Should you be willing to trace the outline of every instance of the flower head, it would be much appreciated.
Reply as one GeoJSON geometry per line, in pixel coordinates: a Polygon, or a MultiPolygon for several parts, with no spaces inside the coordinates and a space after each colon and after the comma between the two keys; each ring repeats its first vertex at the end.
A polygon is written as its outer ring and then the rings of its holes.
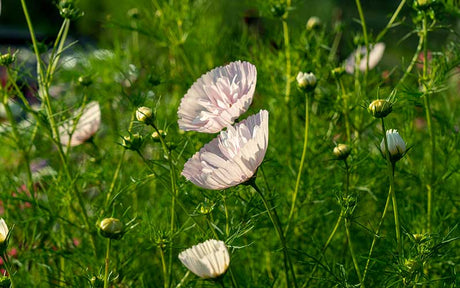
{"type": "Polygon", "coordinates": [[[0,245],[4,244],[7,239],[7,238],[9,231],[9,230],[6,223],[3,218],[1,219],[0,220],[0,245]]]}
{"type": "MultiPolygon", "coordinates": [[[[390,156],[390,161],[395,162],[402,158],[405,154],[406,150],[406,145],[404,141],[397,131],[398,130],[392,129],[386,131],[386,136],[388,144],[388,148],[390,156]]],[[[386,157],[385,140],[384,138],[381,143],[380,148],[384,156],[386,157]]]]}
{"type": "Polygon", "coordinates": [[[81,108],[73,114],[76,119],[81,112],[81,115],[75,128],[72,134],[74,126],[74,120],[69,120],[62,124],[59,128],[60,137],[60,141],[62,145],[68,145],[69,141],[71,146],[77,146],[83,143],[92,137],[98,130],[100,126],[101,120],[101,114],[100,107],[98,102],[91,102],[86,105],[82,113],[81,108]]]}
{"type": "Polygon", "coordinates": [[[257,72],[255,66],[248,62],[236,61],[222,67],[218,67],[201,76],[191,87],[181,101],[178,111],[178,122],[180,129],[188,131],[190,130],[207,133],[215,133],[232,124],[242,113],[246,112],[251,103],[255,89],[257,77],[257,72]]]}
{"type": "Polygon", "coordinates": [[[194,246],[180,253],[179,256],[180,261],[192,272],[198,276],[205,279],[218,277],[226,272],[229,266],[230,258],[225,242],[217,240],[211,239],[194,246]]]}
{"type": "Polygon", "coordinates": [[[349,145],[343,144],[339,144],[333,149],[333,153],[338,160],[346,160],[350,154],[351,153],[351,149],[349,145]]]}
{"type": "Polygon", "coordinates": [[[229,126],[226,131],[222,131],[219,135],[188,160],[184,167],[182,175],[199,187],[216,190],[225,189],[248,181],[255,173],[262,161],[265,155],[268,143],[268,118],[269,114],[267,110],[262,110],[257,114],[253,115],[244,120],[233,127],[229,126]]]}
{"type": "Polygon", "coordinates": [[[124,225],[119,219],[115,218],[105,218],[100,222],[99,226],[99,230],[102,236],[107,238],[114,239],[119,239],[123,236],[124,232],[124,225]]]}
{"type": "Polygon", "coordinates": [[[315,89],[317,83],[317,79],[315,75],[312,73],[311,72],[307,73],[303,72],[299,72],[296,78],[298,86],[300,89],[305,91],[306,92],[314,90],[314,87],[315,89]]]}
{"type": "MultiPolygon", "coordinates": [[[[359,61],[360,62],[356,63],[360,71],[365,71],[367,64],[367,50],[365,46],[361,46],[351,54],[347,59],[345,65],[345,69],[347,73],[352,74],[354,73],[355,64],[356,60],[356,55],[360,54],[359,61]]],[[[369,69],[373,69],[380,61],[383,55],[385,48],[385,44],[381,42],[374,45],[370,45],[369,60],[369,69]]]]}
{"type": "Polygon", "coordinates": [[[154,119],[154,115],[152,109],[148,107],[142,106],[143,107],[139,107],[136,111],[136,117],[138,121],[143,122],[147,124],[151,124],[152,123],[154,119]]]}
{"type": "Polygon", "coordinates": [[[368,108],[369,113],[376,118],[383,118],[387,116],[388,114],[392,112],[392,104],[390,101],[382,99],[377,99],[370,103],[369,107],[368,108]]]}

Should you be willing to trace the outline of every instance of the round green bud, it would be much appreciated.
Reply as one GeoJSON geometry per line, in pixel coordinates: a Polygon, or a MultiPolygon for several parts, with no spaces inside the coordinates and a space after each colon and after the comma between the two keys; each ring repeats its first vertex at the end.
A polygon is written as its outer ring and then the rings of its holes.
{"type": "Polygon", "coordinates": [[[115,218],[105,218],[100,222],[99,226],[99,230],[102,236],[107,238],[114,239],[119,239],[123,236],[124,232],[124,225],[119,219],[115,218]]]}
{"type": "Polygon", "coordinates": [[[333,149],[333,153],[338,160],[346,160],[350,154],[351,153],[351,149],[349,145],[343,144],[339,144],[333,149]]]}
{"type": "Polygon", "coordinates": [[[368,108],[369,113],[374,117],[377,118],[383,118],[385,117],[392,112],[392,106],[391,102],[382,99],[378,99],[371,102],[368,108]]]}

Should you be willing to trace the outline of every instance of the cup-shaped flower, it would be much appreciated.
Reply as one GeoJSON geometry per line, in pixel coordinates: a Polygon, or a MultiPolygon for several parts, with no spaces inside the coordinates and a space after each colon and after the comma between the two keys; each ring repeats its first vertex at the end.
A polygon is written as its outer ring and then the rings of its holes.
{"type": "Polygon", "coordinates": [[[62,145],[68,145],[69,141],[71,146],[77,146],[83,143],[92,137],[98,130],[100,126],[101,120],[101,113],[99,103],[95,102],[89,102],[85,107],[82,113],[81,109],[75,112],[73,118],[77,118],[81,114],[80,118],[79,118],[74,130],[73,131],[75,123],[74,120],[69,120],[64,123],[59,127],[60,141],[62,145]]]}
{"type": "Polygon", "coordinates": [[[192,86],[187,92],[181,101],[178,111],[178,122],[180,129],[187,131],[191,130],[206,133],[215,133],[232,124],[242,113],[246,112],[252,101],[255,89],[257,77],[256,67],[248,62],[236,61],[222,67],[218,67],[201,76],[192,86]]]}
{"type": "Polygon", "coordinates": [[[229,266],[230,258],[227,247],[223,241],[211,239],[194,246],[180,253],[179,256],[180,261],[192,272],[201,278],[206,279],[218,277],[225,273],[229,266]]]}
{"type": "Polygon", "coordinates": [[[182,172],[182,175],[199,187],[207,189],[217,190],[229,188],[248,181],[255,173],[264,158],[267,149],[269,132],[268,127],[268,120],[269,112],[262,109],[259,113],[251,116],[234,126],[229,126],[226,131],[222,131],[217,137],[207,144],[191,158],[186,163],[182,172]]]}
{"type": "Polygon", "coordinates": [[[317,80],[316,76],[312,73],[311,72],[307,73],[303,72],[299,72],[296,78],[298,86],[300,89],[306,92],[312,91],[316,87],[317,81],[317,80]]]}
{"type": "MultiPolygon", "coordinates": [[[[367,61],[367,50],[365,46],[361,46],[353,52],[347,59],[345,65],[345,69],[348,74],[354,74],[355,64],[357,64],[359,71],[366,71],[367,61]],[[357,55],[359,59],[356,60],[357,55]],[[354,62],[359,61],[356,63],[354,62]]],[[[369,69],[373,69],[380,61],[383,55],[385,48],[385,43],[379,42],[374,45],[370,45],[369,60],[369,69]]]]}
{"type": "Polygon", "coordinates": [[[0,245],[3,245],[7,239],[9,231],[8,227],[6,223],[3,218],[1,219],[0,220],[0,245]]]}
{"type": "MultiPolygon", "coordinates": [[[[398,130],[392,129],[386,131],[386,136],[388,144],[388,149],[390,156],[390,161],[395,162],[402,158],[405,154],[406,150],[406,145],[404,141],[397,131],[398,130]]],[[[384,156],[386,157],[385,139],[383,139],[381,143],[380,148],[384,156]]]]}

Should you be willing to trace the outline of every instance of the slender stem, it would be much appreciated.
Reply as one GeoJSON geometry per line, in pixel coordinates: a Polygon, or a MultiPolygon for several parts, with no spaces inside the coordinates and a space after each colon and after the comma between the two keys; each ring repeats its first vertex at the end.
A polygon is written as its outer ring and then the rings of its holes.
{"type": "Polygon", "coordinates": [[[298,288],[297,283],[293,266],[291,262],[287,248],[287,244],[283,232],[279,218],[275,208],[271,206],[267,200],[262,192],[256,184],[254,178],[250,180],[248,184],[252,186],[260,196],[266,209],[270,219],[276,230],[281,243],[284,256],[285,273],[286,277],[286,282],[289,287],[290,283],[289,278],[289,272],[291,273],[294,285],[295,288],[298,288]]]}
{"type": "Polygon", "coordinates": [[[287,109],[288,121],[288,127],[289,155],[292,155],[293,149],[293,118],[290,100],[291,84],[291,59],[290,48],[289,29],[288,22],[287,24],[288,13],[291,4],[291,0],[287,0],[286,7],[286,11],[282,18],[283,36],[284,39],[285,57],[286,64],[285,69],[285,104],[287,109]]]}
{"type": "Polygon", "coordinates": [[[350,221],[346,218],[345,219],[345,223],[346,233],[347,237],[348,245],[354,266],[355,269],[359,280],[361,285],[359,286],[364,288],[365,287],[363,282],[362,279],[361,272],[360,272],[358,264],[353,247],[351,240],[350,231],[349,226],[351,225],[350,221]]]}
{"type": "Polygon", "coordinates": [[[300,187],[300,182],[307,151],[308,140],[309,126],[309,101],[310,95],[306,94],[305,113],[305,120],[304,141],[302,154],[300,162],[297,176],[296,181],[295,188],[294,192],[292,196],[292,200],[291,207],[287,224],[286,228],[284,232],[285,238],[287,234],[294,214],[296,201],[298,192],[300,187]]]}
{"type": "Polygon", "coordinates": [[[432,203],[433,187],[435,176],[435,134],[433,129],[432,120],[432,116],[430,104],[429,94],[427,85],[428,77],[428,38],[427,17],[424,13],[423,22],[422,36],[424,40],[423,43],[423,50],[424,56],[422,81],[424,94],[423,94],[427,125],[429,132],[430,139],[431,145],[431,163],[429,183],[427,186],[427,229],[428,233],[431,233],[432,227],[432,223],[431,219],[432,215],[432,203]]]}
{"type": "Polygon", "coordinates": [[[109,238],[107,238],[106,254],[105,261],[105,267],[104,284],[104,288],[108,288],[109,286],[109,265],[110,257],[111,239],[109,238]]]}
{"type": "Polygon", "coordinates": [[[6,252],[5,250],[5,252],[1,257],[3,260],[5,269],[7,272],[8,273],[11,284],[10,288],[14,288],[14,284],[13,277],[12,273],[8,256],[6,252]]]}
{"type": "Polygon", "coordinates": [[[344,86],[341,78],[339,80],[338,79],[341,90],[342,98],[344,103],[343,112],[345,120],[347,142],[350,143],[351,139],[351,133],[349,117],[348,97],[344,86]]]}
{"type": "Polygon", "coordinates": [[[369,267],[372,254],[375,247],[376,241],[379,236],[380,230],[387,212],[390,205],[391,194],[392,195],[393,194],[392,189],[393,191],[393,186],[390,185],[390,186],[385,206],[380,220],[375,233],[374,234],[372,243],[369,252],[366,263],[364,272],[363,273],[362,281],[361,283],[365,284],[365,281],[369,267]]]}
{"type": "Polygon", "coordinates": [[[361,5],[360,0],[355,0],[358,11],[359,14],[362,27],[364,40],[366,48],[366,56],[367,54],[366,61],[365,79],[365,81],[367,77],[367,73],[369,69],[369,42],[368,37],[366,24],[363,12],[361,5]]]}
{"type": "Polygon", "coordinates": [[[402,0],[393,14],[391,18],[385,28],[380,32],[376,38],[375,42],[377,42],[381,39],[383,38],[383,37],[386,33],[391,27],[402,9],[406,1],[407,0],[402,0]]]}
{"type": "Polygon", "coordinates": [[[394,176],[395,162],[391,161],[388,145],[388,141],[384,123],[384,118],[381,118],[382,129],[384,134],[385,155],[386,161],[387,161],[388,175],[390,182],[390,187],[394,187],[391,189],[391,193],[393,208],[395,224],[395,230],[397,242],[398,251],[400,258],[402,255],[402,246],[400,232],[400,226],[398,213],[398,209],[396,200],[394,180],[394,176]]]}
{"type": "Polygon", "coordinates": [[[187,270],[186,274],[184,275],[178,284],[177,286],[176,284],[176,288],[182,287],[182,286],[185,282],[186,278],[190,275],[190,270],[187,270]]]}
{"type": "Polygon", "coordinates": [[[167,288],[169,286],[168,281],[169,280],[168,278],[167,265],[166,267],[165,257],[163,249],[163,247],[160,247],[160,255],[162,266],[162,270],[164,282],[164,288],[167,288]]]}
{"type": "Polygon", "coordinates": [[[423,45],[423,37],[420,37],[419,40],[416,50],[412,58],[410,63],[406,69],[403,75],[395,87],[395,89],[399,87],[400,85],[404,83],[405,80],[412,70],[414,66],[417,61],[419,54],[422,49],[423,45]]]}

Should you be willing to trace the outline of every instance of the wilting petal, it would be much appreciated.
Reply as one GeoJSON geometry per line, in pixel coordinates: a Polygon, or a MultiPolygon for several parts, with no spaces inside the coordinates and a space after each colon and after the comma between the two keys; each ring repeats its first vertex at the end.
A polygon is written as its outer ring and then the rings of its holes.
{"type": "Polygon", "coordinates": [[[229,126],[226,131],[223,131],[215,138],[187,161],[182,172],[185,177],[196,185],[203,188],[217,190],[228,188],[245,182],[252,177],[262,162],[264,158],[268,144],[268,122],[269,114],[267,110],[262,110],[257,114],[253,115],[244,120],[233,127],[229,126]]]}
{"type": "Polygon", "coordinates": [[[236,61],[222,67],[218,67],[201,76],[191,87],[181,101],[178,111],[178,122],[180,129],[188,131],[190,130],[208,133],[215,133],[232,124],[242,113],[246,112],[252,101],[257,79],[257,72],[255,66],[248,62],[236,61]]]}

